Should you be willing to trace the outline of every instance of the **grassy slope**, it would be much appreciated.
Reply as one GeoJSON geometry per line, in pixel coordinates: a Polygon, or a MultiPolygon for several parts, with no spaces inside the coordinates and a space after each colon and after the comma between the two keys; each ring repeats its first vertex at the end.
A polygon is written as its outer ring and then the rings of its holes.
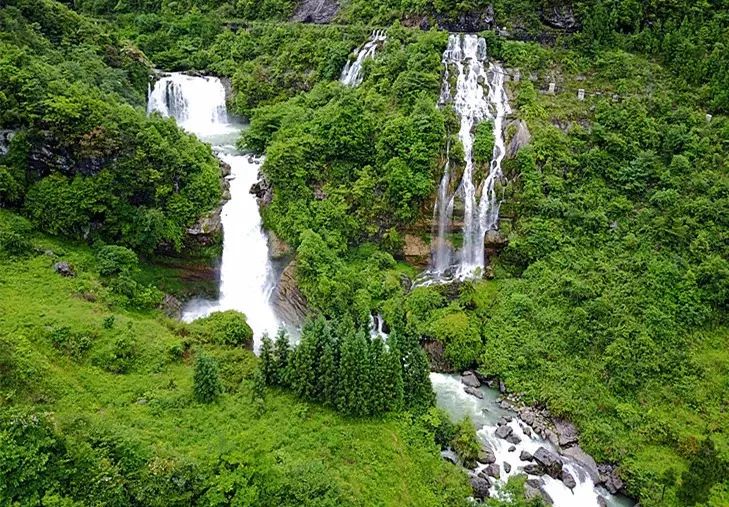
{"type": "MultiPolygon", "coordinates": [[[[247,351],[206,346],[206,352],[218,358],[227,392],[216,405],[200,405],[192,400],[192,355],[176,361],[167,351],[181,340],[183,326],[167,321],[158,314],[113,309],[102,301],[107,297],[94,272],[94,258],[89,248],[37,235],[32,241],[37,249],[54,251],[78,270],[76,278],[63,278],[52,270],[53,257],[38,253],[22,259],[0,259],[0,336],[22,349],[30,371],[34,370],[27,388],[5,389],[0,394],[0,406],[34,405],[35,410],[52,412],[61,429],[72,433],[80,421],[139,443],[153,459],[182,459],[204,464],[232,451],[265,467],[285,469],[293,463],[320,461],[336,482],[343,499],[354,505],[449,505],[452,498],[465,498],[465,480],[458,470],[443,463],[435,448],[405,417],[368,421],[350,421],[326,409],[301,403],[287,393],[267,392],[264,413],[259,416],[251,399],[251,383],[248,379],[256,360],[247,351]],[[130,373],[111,374],[94,365],[95,359],[121,332],[134,337],[138,354],[130,373]],[[93,346],[78,362],[58,353],[45,337],[49,329],[61,325],[93,337],[93,346]],[[102,323],[111,314],[115,319],[112,329],[104,329],[102,323]]],[[[13,215],[0,211],[0,224],[13,215]]]]}

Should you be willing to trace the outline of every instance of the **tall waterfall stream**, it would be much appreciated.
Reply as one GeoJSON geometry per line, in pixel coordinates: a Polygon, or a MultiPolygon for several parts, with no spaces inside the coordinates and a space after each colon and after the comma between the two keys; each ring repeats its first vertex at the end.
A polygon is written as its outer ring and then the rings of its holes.
{"type": "Polygon", "coordinates": [[[458,137],[463,149],[463,173],[454,190],[453,171],[450,161],[446,161],[434,209],[435,235],[433,242],[431,267],[427,275],[432,279],[439,280],[454,276],[459,279],[478,277],[484,269],[484,237],[487,232],[497,227],[501,201],[497,193],[497,184],[502,177],[501,164],[505,154],[503,118],[511,112],[504,86],[504,71],[499,65],[487,62],[487,47],[484,39],[472,34],[451,34],[443,58],[444,73],[439,105],[452,105],[459,119],[458,137]],[[475,173],[474,156],[474,132],[477,125],[484,120],[491,121],[494,144],[488,174],[479,182],[480,175],[475,173]],[[457,253],[449,241],[455,207],[460,204],[463,211],[463,246],[457,253]],[[455,73],[455,87],[451,85],[452,73],[455,73]]]}
{"type": "Polygon", "coordinates": [[[244,313],[254,333],[256,350],[263,334],[274,335],[280,324],[270,303],[274,282],[273,271],[269,256],[267,239],[262,229],[261,218],[255,197],[249,193],[250,186],[256,182],[263,159],[239,153],[234,146],[242,127],[229,121],[226,109],[224,88],[220,80],[214,77],[199,77],[178,73],[163,76],[149,92],[148,112],[157,112],[164,116],[174,118],[181,127],[212,145],[217,156],[231,166],[230,183],[230,199],[223,207],[221,217],[224,234],[219,297],[216,301],[197,299],[191,300],[183,311],[183,320],[190,321],[213,312],[234,309],[244,313]]]}

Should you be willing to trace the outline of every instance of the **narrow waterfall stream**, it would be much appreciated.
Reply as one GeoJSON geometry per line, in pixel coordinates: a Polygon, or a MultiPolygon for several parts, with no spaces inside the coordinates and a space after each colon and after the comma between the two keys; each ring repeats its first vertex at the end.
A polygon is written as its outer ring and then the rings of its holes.
{"type": "MultiPolygon", "coordinates": [[[[490,448],[495,458],[494,465],[498,466],[499,478],[488,478],[495,484],[491,489],[491,495],[498,495],[499,490],[511,476],[522,472],[534,462],[521,459],[523,450],[533,456],[541,446],[562,459],[563,467],[574,479],[577,485],[571,490],[562,481],[547,474],[541,475],[528,474],[529,478],[535,486],[549,496],[556,507],[599,507],[603,505],[611,507],[628,507],[635,504],[630,499],[617,495],[612,495],[601,486],[595,486],[595,471],[574,457],[562,451],[547,440],[540,438],[524,421],[520,420],[514,412],[503,408],[498,404],[499,394],[496,390],[481,386],[479,390],[483,396],[483,400],[467,393],[458,376],[431,372],[430,376],[437,399],[437,405],[446,411],[455,423],[467,416],[473,421],[477,428],[477,435],[481,442],[490,448]],[[519,443],[514,439],[510,442],[495,435],[499,425],[505,423],[510,429],[509,433],[518,437],[519,443]]],[[[474,473],[484,473],[488,468],[486,464],[479,464],[474,473]]]]}
{"type": "Polygon", "coordinates": [[[183,313],[183,320],[190,321],[216,311],[234,309],[244,313],[254,333],[256,350],[264,332],[274,336],[280,324],[270,303],[271,294],[274,288],[274,278],[268,250],[267,238],[263,230],[257,202],[248,189],[256,182],[263,159],[240,153],[234,148],[242,127],[229,121],[226,109],[224,88],[219,78],[191,76],[173,72],[155,83],[149,94],[148,111],[175,118],[180,126],[212,145],[217,156],[231,167],[230,182],[230,199],[223,207],[221,217],[224,234],[219,297],[217,301],[194,299],[188,303],[183,313]]]}
{"type": "Polygon", "coordinates": [[[364,61],[369,58],[373,58],[377,49],[386,39],[386,33],[382,30],[375,30],[371,35],[369,40],[358,49],[357,55],[354,60],[349,60],[346,64],[341,73],[340,82],[347,86],[358,86],[362,82],[364,77],[362,73],[362,69],[364,61]]]}
{"type": "Polygon", "coordinates": [[[463,149],[463,172],[459,182],[454,181],[453,167],[446,161],[434,209],[435,233],[429,277],[435,280],[453,278],[464,279],[480,276],[484,268],[484,237],[488,231],[497,227],[500,201],[497,191],[497,184],[502,177],[501,164],[505,154],[503,127],[504,117],[511,112],[504,86],[504,71],[499,65],[487,62],[487,47],[484,39],[472,34],[451,34],[443,58],[444,73],[439,105],[453,107],[460,121],[458,137],[463,149]],[[475,171],[473,151],[476,125],[485,120],[491,121],[494,143],[492,156],[488,172],[483,179],[475,171]],[[462,230],[463,242],[461,249],[457,251],[453,248],[449,237],[452,227],[454,210],[462,206],[463,222],[462,230]],[[452,90],[452,73],[455,73],[455,88],[452,90]]]}

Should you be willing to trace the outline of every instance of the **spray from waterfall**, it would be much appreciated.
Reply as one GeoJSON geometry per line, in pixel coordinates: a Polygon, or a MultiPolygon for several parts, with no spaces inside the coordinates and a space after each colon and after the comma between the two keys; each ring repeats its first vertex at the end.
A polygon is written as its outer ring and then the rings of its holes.
{"type": "Polygon", "coordinates": [[[358,86],[363,80],[362,68],[364,61],[368,58],[373,58],[377,49],[386,39],[386,35],[384,30],[376,30],[371,33],[370,39],[358,50],[357,55],[354,60],[349,60],[342,71],[340,79],[341,83],[347,86],[358,86]]]}
{"type": "MultiPolygon", "coordinates": [[[[459,280],[479,276],[484,267],[484,239],[486,232],[497,227],[500,202],[496,184],[504,177],[500,167],[505,154],[503,131],[503,118],[511,112],[504,86],[504,73],[502,68],[494,63],[487,63],[487,49],[485,40],[477,35],[451,34],[442,59],[444,74],[439,102],[440,106],[452,105],[459,119],[458,137],[463,149],[463,173],[455,189],[450,161],[446,161],[434,210],[436,227],[430,276],[440,280],[454,274],[459,280]],[[488,172],[483,180],[477,184],[480,176],[476,171],[473,155],[475,127],[484,120],[490,120],[493,128],[494,147],[488,172]],[[448,238],[452,230],[454,209],[462,209],[463,219],[462,234],[463,240],[461,250],[455,252],[448,238]],[[455,88],[451,89],[451,74],[455,74],[455,88]]],[[[447,151],[450,156],[450,144],[447,151]]]]}
{"type": "Polygon", "coordinates": [[[241,128],[230,122],[226,111],[224,87],[218,78],[191,76],[174,72],[157,81],[149,94],[148,113],[157,112],[164,116],[174,118],[180,126],[212,145],[218,157],[230,166],[230,199],[223,207],[221,215],[224,236],[219,298],[215,301],[196,299],[190,301],[183,311],[183,320],[190,321],[214,312],[233,309],[244,313],[254,333],[256,348],[264,332],[273,336],[280,325],[270,303],[274,280],[266,236],[263,230],[258,206],[254,196],[248,192],[257,179],[263,159],[236,152],[234,145],[241,128]]]}

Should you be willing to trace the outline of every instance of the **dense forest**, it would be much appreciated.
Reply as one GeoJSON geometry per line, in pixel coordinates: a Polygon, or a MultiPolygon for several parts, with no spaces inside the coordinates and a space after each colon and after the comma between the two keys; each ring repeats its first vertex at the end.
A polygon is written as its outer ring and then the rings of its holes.
{"type": "MultiPolygon", "coordinates": [[[[729,502],[729,5],[726,1],[517,1],[326,0],[326,16],[303,0],[6,0],[0,6],[0,505],[96,505],[467,506],[474,482],[467,472],[483,458],[473,422],[452,420],[437,404],[428,371],[474,372],[501,387],[503,395],[575,424],[581,447],[600,464],[609,464],[625,485],[619,490],[644,506],[727,506],[729,502]],[[255,338],[247,316],[232,309],[184,323],[175,304],[216,289],[217,280],[199,279],[220,262],[221,233],[201,239],[192,233],[228,200],[227,169],[210,146],[160,114],[148,114],[146,96],[161,71],[217,76],[228,86],[227,112],[244,125],[236,149],[265,157],[260,177],[272,194],[260,211],[266,232],[284,246],[308,313],[301,329],[255,338]],[[479,33],[491,58],[506,68],[511,114],[506,125],[499,241],[489,247],[487,277],[419,285],[433,239],[433,208],[444,165],[462,173],[464,152],[456,110],[440,103],[448,32],[479,33]],[[375,56],[364,61],[360,86],[344,86],[339,76],[375,28],[388,34],[375,56]],[[373,314],[388,324],[385,339],[369,329],[373,314]],[[456,450],[461,467],[441,459],[441,450],[456,450]]],[[[516,476],[486,505],[540,506],[543,497],[524,495],[526,476],[516,476]]],[[[487,174],[495,142],[487,122],[476,128],[473,155],[476,171],[487,174]]]]}

